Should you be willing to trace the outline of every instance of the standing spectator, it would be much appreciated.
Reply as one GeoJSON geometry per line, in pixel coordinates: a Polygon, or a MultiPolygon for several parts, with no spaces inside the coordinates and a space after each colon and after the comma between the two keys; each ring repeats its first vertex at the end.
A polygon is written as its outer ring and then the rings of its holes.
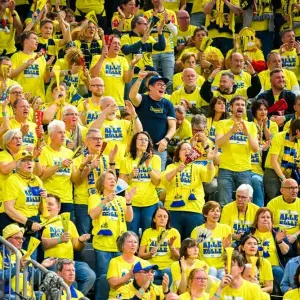
{"type": "MultiPolygon", "coordinates": [[[[192,1],[194,3],[192,3],[191,20],[191,24],[197,27],[200,27],[205,25],[205,21],[206,17],[203,11],[203,0],[198,0],[200,1],[192,1]]],[[[188,2],[192,2],[191,1],[187,0],[188,2]]]]}
{"type": "Polygon", "coordinates": [[[139,73],[138,79],[131,88],[129,96],[133,104],[136,108],[137,113],[142,123],[144,131],[147,131],[152,139],[154,147],[154,153],[161,157],[161,170],[164,171],[166,166],[167,156],[167,148],[168,144],[176,132],[176,120],[174,108],[171,102],[163,97],[166,90],[166,85],[169,79],[156,76],[151,77],[148,83],[148,94],[139,94],[138,91],[142,81],[148,73],[142,70],[139,73]]]}
{"type": "Polygon", "coordinates": [[[231,119],[222,120],[217,123],[216,132],[216,146],[222,149],[222,152],[220,156],[220,167],[218,177],[218,189],[219,203],[223,206],[231,201],[233,193],[238,186],[244,183],[251,184],[251,152],[256,152],[259,150],[257,138],[257,130],[255,124],[242,120],[245,113],[246,99],[240,96],[234,96],[230,102],[230,104],[232,115],[231,119]]]}

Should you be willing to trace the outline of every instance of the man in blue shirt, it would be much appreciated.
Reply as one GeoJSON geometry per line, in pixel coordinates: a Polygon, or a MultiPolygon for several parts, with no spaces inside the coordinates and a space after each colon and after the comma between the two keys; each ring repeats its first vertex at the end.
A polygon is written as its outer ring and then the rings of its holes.
{"type": "Polygon", "coordinates": [[[141,70],[138,75],[138,79],[131,88],[129,96],[133,104],[136,108],[136,111],[143,126],[143,130],[148,132],[152,139],[155,150],[154,152],[161,157],[161,167],[162,171],[165,170],[167,155],[167,148],[168,144],[176,132],[176,120],[175,111],[172,103],[164,97],[166,90],[166,85],[169,80],[158,76],[152,76],[148,83],[148,93],[144,94],[139,94],[138,91],[143,80],[147,75],[147,71],[141,70]]]}
{"type": "Polygon", "coordinates": [[[280,285],[281,290],[283,294],[290,290],[297,288],[297,287],[294,282],[294,278],[297,268],[300,264],[300,256],[299,256],[292,258],[287,264],[284,270],[284,275],[280,285]]]}

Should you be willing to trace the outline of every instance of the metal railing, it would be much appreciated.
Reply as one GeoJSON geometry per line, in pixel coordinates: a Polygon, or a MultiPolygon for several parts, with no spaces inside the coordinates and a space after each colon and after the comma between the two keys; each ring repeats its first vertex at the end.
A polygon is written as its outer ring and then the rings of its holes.
{"type": "MultiPolygon", "coordinates": [[[[27,279],[29,271],[29,268],[32,268],[32,275],[30,279],[31,286],[33,289],[35,282],[36,284],[36,273],[35,269],[36,267],[38,273],[37,276],[37,282],[39,287],[42,281],[42,273],[46,274],[53,271],[50,271],[34,260],[27,260],[25,266],[24,265],[23,278],[23,294],[26,298],[27,293],[27,289],[28,281],[27,279]]],[[[62,291],[66,291],[66,300],[71,300],[71,294],[69,286],[64,282],[61,283],[60,292],[60,300],[61,298],[62,291]]],[[[39,292],[37,296],[36,294],[36,299],[39,300],[42,298],[42,293],[39,292]]]]}
{"type": "MultiPolygon", "coordinates": [[[[2,278],[1,291],[2,291],[4,296],[5,292],[5,284],[4,271],[8,269],[9,274],[9,278],[11,279],[12,268],[11,257],[14,253],[15,257],[15,266],[16,272],[14,278],[15,276],[15,286],[14,290],[17,295],[19,292],[19,287],[20,267],[20,260],[21,256],[17,248],[15,247],[1,236],[0,237],[0,242],[3,246],[2,251],[2,267],[1,265],[2,273],[2,278]],[[7,255],[9,255],[9,261],[8,266],[5,267],[4,260],[7,255]]],[[[9,290],[8,299],[12,298],[11,297],[11,280],[9,280],[8,285],[9,283],[9,290]]]]}

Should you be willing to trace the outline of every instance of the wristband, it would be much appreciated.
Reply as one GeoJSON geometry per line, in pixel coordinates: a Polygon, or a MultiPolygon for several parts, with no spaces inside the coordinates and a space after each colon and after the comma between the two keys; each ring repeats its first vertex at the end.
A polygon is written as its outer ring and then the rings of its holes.
{"type": "Polygon", "coordinates": [[[115,166],[117,164],[114,162],[110,162],[109,165],[111,166],[115,166]]]}
{"type": "Polygon", "coordinates": [[[104,203],[100,203],[99,206],[103,209],[106,207],[102,204],[104,203]]]}
{"type": "Polygon", "coordinates": [[[166,135],[164,138],[169,144],[170,140],[166,135]]]}
{"type": "Polygon", "coordinates": [[[214,296],[219,299],[220,297],[220,295],[216,293],[214,293],[214,296]]]}
{"type": "Polygon", "coordinates": [[[59,237],[57,237],[58,244],[61,244],[62,243],[60,235],[59,237]]]}
{"type": "Polygon", "coordinates": [[[142,296],[145,292],[141,287],[138,291],[142,296]]]}
{"type": "Polygon", "coordinates": [[[34,161],[35,162],[39,162],[39,158],[35,158],[34,161]]]}
{"type": "Polygon", "coordinates": [[[297,234],[293,234],[293,235],[297,241],[298,235],[297,234]]]}
{"type": "Polygon", "coordinates": [[[207,160],[207,163],[213,163],[213,160],[207,160]]]}
{"type": "Polygon", "coordinates": [[[150,172],[154,169],[152,167],[148,167],[147,170],[149,172],[150,172]]]}
{"type": "Polygon", "coordinates": [[[213,80],[213,78],[208,78],[207,81],[211,83],[213,80]]]}
{"type": "Polygon", "coordinates": [[[168,288],[169,289],[165,292],[164,293],[163,291],[164,295],[166,295],[170,293],[170,289],[168,288]]]}
{"type": "Polygon", "coordinates": [[[25,222],[25,227],[31,230],[32,226],[34,222],[30,219],[27,219],[26,224],[25,222]]]}
{"type": "Polygon", "coordinates": [[[132,206],[132,202],[128,203],[126,203],[126,206],[132,206]]]}
{"type": "Polygon", "coordinates": [[[129,66],[129,70],[133,70],[134,68],[134,66],[130,65],[129,66]]]}
{"type": "Polygon", "coordinates": [[[63,168],[62,167],[62,162],[60,162],[58,166],[59,166],[59,169],[63,168]]]}
{"type": "Polygon", "coordinates": [[[4,117],[8,116],[7,112],[2,112],[2,117],[4,117]]]}
{"type": "Polygon", "coordinates": [[[284,181],[282,180],[286,179],[285,175],[283,175],[279,177],[280,181],[284,181]]]}

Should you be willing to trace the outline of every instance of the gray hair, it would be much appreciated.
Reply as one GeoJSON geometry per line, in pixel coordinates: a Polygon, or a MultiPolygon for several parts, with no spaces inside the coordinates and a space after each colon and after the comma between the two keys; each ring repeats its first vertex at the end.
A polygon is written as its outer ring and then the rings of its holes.
{"type": "Polygon", "coordinates": [[[114,98],[110,96],[106,96],[102,98],[100,102],[100,106],[104,106],[102,105],[104,104],[106,100],[112,100],[116,102],[114,98]]]}
{"type": "Polygon", "coordinates": [[[64,130],[65,130],[65,123],[63,121],[59,120],[54,120],[50,122],[48,126],[48,132],[50,136],[56,129],[57,128],[64,130]]]}
{"type": "Polygon", "coordinates": [[[253,195],[253,189],[251,185],[247,184],[242,184],[237,188],[236,193],[239,192],[245,192],[243,191],[247,192],[248,197],[251,197],[252,199],[253,195]]]}
{"type": "Polygon", "coordinates": [[[22,138],[22,134],[20,130],[21,129],[12,129],[10,130],[9,130],[3,135],[2,140],[2,149],[7,151],[9,150],[7,146],[11,141],[16,134],[20,134],[22,138]]]}
{"type": "Polygon", "coordinates": [[[71,259],[58,259],[56,267],[58,269],[56,270],[60,272],[62,271],[65,264],[70,265],[68,264],[73,264],[73,265],[75,264],[73,260],[71,259]]]}
{"type": "Polygon", "coordinates": [[[180,105],[176,105],[174,106],[175,112],[178,112],[180,114],[186,114],[186,110],[184,106],[180,105]]]}
{"type": "Polygon", "coordinates": [[[232,80],[234,81],[234,75],[230,72],[223,72],[221,75],[221,77],[227,76],[232,80]]]}
{"type": "Polygon", "coordinates": [[[19,88],[23,91],[23,90],[22,86],[16,83],[17,84],[14,84],[8,87],[7,92],[9,95],[14,89],[19,88]]]}
{"type": "Polygon", "coordinates": [[[191,120],[191,126],[194,127],[194,126],[199,127],[205,126],[206,128],[207,124],[207,121],[205,116],[201,114],[202,115],[198,114],[194,116],[191,120]]]}
{"type": "Polygon", "coordinates": [[[124,232],[121,236],[120,235],[117,241],[117,247],[119,252],[122,252],[123,251],[123,247],[125,242],[128,237],[133,236],[136,238],[137,242],[139,241],[139,238],[135,232],[131,231],[126,231],[128,232],[124,232]]]}
{"type": "Polygon", "coordinates": [[[86,136],[86,138],[89,138],[90,137],[92,133],[100,133],[102,135],[100,130],[97,128],[90,128],[87,133],[86,136]]]}
{"type": "Polygon", "coordinates": [[[72,105],[66,105],[68,106],[64,106],[62,115],[65,116],[68,112],[72,110],[72,111],[76,111],[78,114],[78,110],[77,107],[76,107],[72,105]]]}

